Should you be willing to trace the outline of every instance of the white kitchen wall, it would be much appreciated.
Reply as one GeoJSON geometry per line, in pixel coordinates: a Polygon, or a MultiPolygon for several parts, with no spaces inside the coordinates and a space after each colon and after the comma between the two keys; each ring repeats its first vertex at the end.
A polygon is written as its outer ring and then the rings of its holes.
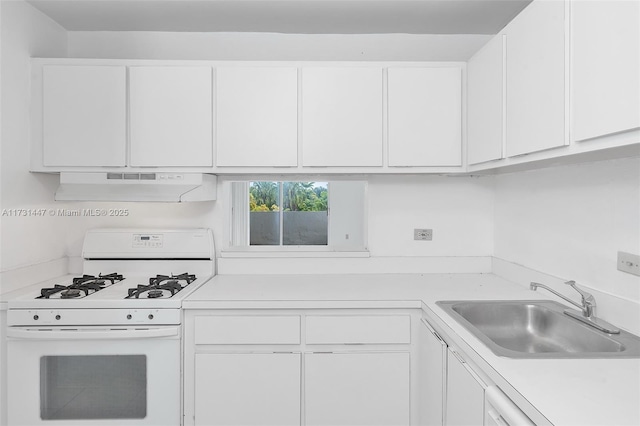
{"type": "Polygon", "coordinates": [[[493,251],[493,178],[451,177],[416,175],[414,176],[374,176],[369,179],[369,243],[371,256],[491,256],[493,251]],[[413,241],[413,228],[433,228],[433,241],[413,241]]]}
{"type": "Polygon", "coordinates": [[[226,253],[218,262],[220,273],[381,273],[472,272],[490,272],[493,243],[493,178],[428,176],[423,175],[399,176],[364,176],[367,181],[368,241],[369,257],[321,257],[314,259],[292,255],[288,258],[272,258],[258,259],[226,253]],[[414,228],[433,228],[433,241],[414,241],[413,236],[414,228]]]}
{"type": "Polygon", "coordinates": [[[640,277],[617,271],[616,258],[618,250],[640,254],[640,158],[624,159],[558,167],[502,175],[495,177],[495,235],[494,256],[566,280],[572,279],[591,288],[632,301],[640,302],[640,277]]]}
{"type": "MultiPolygon", "coordinates": [[[[48,56],[65,57],[67,53],[67,39],[65,30],[24,1],[1,1],[1,120],[0,209],[26,209],[53,206],[53,192],[56,187],[57,177],[53,175],[29,174],[29,150],[30,56],[48,56]]],[[[61,258],[65,255],[64,232],[54,217],[19,217],[2,215],[0,219],[0,272],[36,263],[41,263],[61,258]]],[[[1,292],[5,283],[0,283],[1,292]]]]}
{"type": "MultiPolygon", "coordinates": [[[[454,256],[491,257],[493,244],[493,195],[491,178],[452,178],[437,176],[372,176],[368,179],[368,236],[371,259],[392,259],[400,257],[449,257],[454,256]],[[434,241],[413,241],[413,228],[434,228],[434,241]]],[[[97,218],[93,217],[57,217],[58,222],[67,230],[64,239],[68,257],[75,258],[74,269],[78,268],[84,234],[86,230],[95,227],[211,227],[214,231],[218,256],[223,245],[224,209],[230,208],[224,197],[215,202],[206,202],[175,204],[165,203],[56,203],[57,208],[75,209],[104,207],[129,209],[128,217],[97,218]]],[[[258,265],[255,259],[235,259],[233,264],[245,272],[248,265],[258,265]]],[[[309,272],[309,260],[305,260],[300,266],[301,270],[309,272]]],[[[220,179],[218,194],[224,193],[221,186],[224,179],[220,179]]],[[[288,271],[294,270],[289,259],[288,271]]],[[[318,263],[319,272],[325,267],[318,263]]],[[[357,258],[350,260],[354,263],[361,261],[357,258]]]]}
{"type": "Polygon", "coordinates": [[[338,35],[254,33],[195,33],[173,32],[98,32],[74,31],[69,33],[69,56],[83,58],[158,59],[244,60],[304,60],[355,61],[465,61],[490,39],[491,35],[422,35],[400,34],[338,35]]]}

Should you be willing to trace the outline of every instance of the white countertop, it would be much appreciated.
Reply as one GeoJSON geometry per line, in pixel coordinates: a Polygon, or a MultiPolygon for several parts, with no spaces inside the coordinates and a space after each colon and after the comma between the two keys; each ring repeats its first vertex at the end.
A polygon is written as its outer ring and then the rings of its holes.
{"type": "Polygon", "coordinates": [[[640,425],[640,359],[514,359],[499,357],[435,304],[438,300],[546,299],[556,300],[490,274],[373,274],[365,275],[218,275],[184,300],[184,309],[302,309],[325,308],[422,308],[437,316],[445,327],[463,341],[472,359],[483,368],[490,366],[485,373],[533,419],[541,419],[540,414],[553,425],[640,425]],[[532,406],[539,413],[531,413],[532,406]],[[523,401],[531,407],[522,407],[523,401]]]}

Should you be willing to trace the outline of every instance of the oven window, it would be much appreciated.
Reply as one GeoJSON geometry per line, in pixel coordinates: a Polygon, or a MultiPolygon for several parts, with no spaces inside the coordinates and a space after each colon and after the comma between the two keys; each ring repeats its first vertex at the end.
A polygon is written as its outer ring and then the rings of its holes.
{"type": "Polygon", "coordinates": [[[146,417],[147,407],[147,363],[145,355],[109,355],[105,356],[45,356],[40,359],[40,415],[43,420],[121,419],[140,419],[146,417]]]}

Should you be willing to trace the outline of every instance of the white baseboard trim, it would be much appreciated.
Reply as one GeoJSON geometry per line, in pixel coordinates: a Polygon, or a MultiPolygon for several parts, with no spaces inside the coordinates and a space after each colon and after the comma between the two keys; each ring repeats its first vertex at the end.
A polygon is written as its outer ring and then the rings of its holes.
{"type": "Polygon", "coordinates": [[[36,264],[0,272],[0,294],[4,294],[39,282],[68,274],[68,257],[64,257],[36,264]]]}
{"type": "Polygon", "coordinates": [[[217,266],[218,274],[225,275],[248,274],[359,274],[382,273],[491,273],[492,267],[492,258],[488,256],[480,256],[476,257],[379,257],[357,258],[219,258],[217,266]]]}
{"type": "MultiPolygon", "coordinates": [[[[578,283],[583,288],[594,295],[597,305],[596,315],[601,318],[615,325],[636,335],[640,335],[640,302],[631,300],[578,283]]],[[[531,281],[542,283],[549,286],[560,293],[579,303],[579,295],[571,288],[563,283],[572,278],[569,277],[558,277],[540,272],[521,265],[510,262],[493,256],[493,273],[511,282],[528,287],[531,281]]],[[[543,289],[538,289],[551,299],[563,303],[564,301],[543,289]]]]}

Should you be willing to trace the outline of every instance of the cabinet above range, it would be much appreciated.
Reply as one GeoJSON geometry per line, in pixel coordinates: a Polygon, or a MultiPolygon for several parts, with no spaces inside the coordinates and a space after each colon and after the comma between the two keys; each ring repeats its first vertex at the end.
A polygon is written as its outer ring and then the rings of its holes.
{"type": "Polygon", "coordinates": [[[31,171],[46,172],[92,171],[171,172],[192,172],[228,174],[275,173],[281,174],[334,173],[457,173],[464,171],[462,162],[464,85],[466,64],[461,62],[404,62],[382,63],[360,62],[244,62],[54,59],[33,58],[32,63],[32,110],[31,171]]]}

